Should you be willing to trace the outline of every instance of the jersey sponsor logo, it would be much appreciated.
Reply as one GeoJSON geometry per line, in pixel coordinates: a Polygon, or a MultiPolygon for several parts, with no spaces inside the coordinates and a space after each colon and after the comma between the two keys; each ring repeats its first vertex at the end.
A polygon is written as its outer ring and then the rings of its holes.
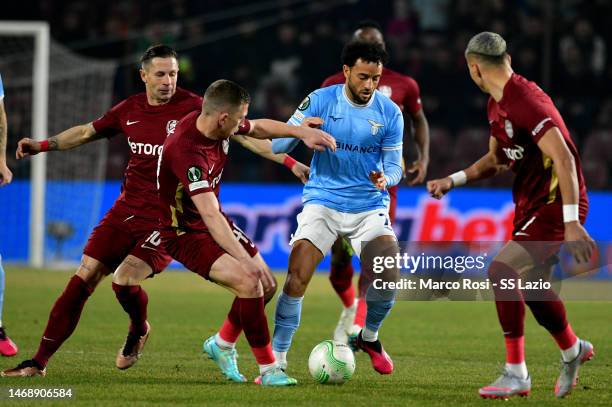
{"type": "Polygon", "coordinates": [[[551,120],[553,120],[549,117],[548,117],[544,119],[539,123],[536,126],[533,130],[532,132],[532,136],[536,136],[542,129],[543,128],[545,123],[551,120]]]}
{"type": "Polygon", "coordinates": [[[310,105],[310,98],[308,95],[300,104],[298,107],[298,108],[299,111],[303,111],[307,109],[310,105]]]}
{"type": "Polygon", "coordinates": [[[135,124],[140,122],[138,121],[133,121],[127,120],[126,123],[127,127],[128,126],[135,124]]]}
{"type": "Polygon", "coordinates": [[[515,145],[516,148],[502,148],[502,149],[507,157],[509,159],[513,161],[521,160],[524,156],[524,148],[521,146],[515,145]]]}
{"type": "Polygon", "coordinates": [[[178,120],[169,120],[166,125],[166,130],[167,136],[174,134],[175,129],[178,122],[178,120]]]}
{"type": "Polygon", "coordinates": [[[373,120],[369,119],[368,118],[368,122],[371,126],[371,134],[374,136],[376,136],[380,128],[384,127],[384,125],[373,120]]]}
{"type": "Polygon", "coordinates": [[[379,86],[378,89],[383,95],[390,98],[392,94],[392,89],[391,87],[386,85],[381,85],[383,86],[379,86]]]}
{"type": "Polygon", "coordinates": [[[141,154],[154,156],[158,156],[162,153],[163,145],[159,145],[147,143],[134,142],[128,137],[128,141],[131,150],[133,154],[141,154]]]}
{"type": "Polygon", "coordinates": [[[512,123],[508,120],[505,120],[504,128],[507,135],[510,139],[512,139],[514,134],[512,123]]]}
{"type": "Polygon", "coordinates": [[[187,171],[187,177],[190,182],[196,182],[201,180],[202,176],[202,171],[200,167],[196,166],[191,166],[187,171]]]}
{"type": "Polygon", "coordinates": [[[337,149],[353,152],[357,152],[362,154],[377,153],[381,150],[379,146],[361,146],[348,143],[336,142],[337,149]]]}

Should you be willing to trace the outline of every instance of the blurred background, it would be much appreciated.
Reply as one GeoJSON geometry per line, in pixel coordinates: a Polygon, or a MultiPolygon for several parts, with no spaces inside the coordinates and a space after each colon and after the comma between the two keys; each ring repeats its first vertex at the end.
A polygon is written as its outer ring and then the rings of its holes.
{"type": "MultiPolygon", "coordinates": [[[[486,151],[488,143],[487,98],[471,81],[462,55],[470,36],[484,30],[499,32],[507,40],[515,71],[540,85],[554,99],[580,151],[591,202],[588,227],[596,239],[612,240],[609,217],[612,181],[612,60],[609,56],[612,39],[612,1],[606,0],[262,0],[251,1],[222,0],[37,0],[21,0],[2,10],[2,20],[47,20],[52,34],[48,136],[76,124],[92,121],[115,103],[144,89],[138,74],[138,58],[149,45],[162,42],[173,46],[180,52],[179,86],[201,94],[212,81],[221,78],[233,79],[247,88],[253,96],[249,117],[287,120],[304,97],[341,68],[340,52],[359,22],[368,18],[381,24],[391,59],[388,67],[415,78],[420,87],[424,112],[429,120],[431,144],[428,179],[443,176],[469,165],[486,151]]],[[[117,196],[130,152],[125,138],[117,137],[65,153],[47,155],[47,176],[45,259],[77,259],[88,233],[117,196]]],[[[295,215],[300,209],[300,185],[288,170],[234,145],[223,179],[222,200],[225,209],[260,247],[273,267],[284,267],[288,247],[286,242],[295,225],[295,215]]],[[[508,236],[512,211],[510,174],[455,192],[442,202],[429,201],[423,186],[401,188],[396,229],[401,240],[440,240],[503,239],[508,236]]],[[[0,39],[0,71],[4,80],[9,121],[8,160],[16,179],[9,187],[0,189],[0,206],[10,209],[0,212],[0,250],[9,261],[27,258],[30,161],[14,161],[16,141],[31,134],[31,43],[23,39],[0,39]]],[[[409,161],[415,155],[414,144],[406,139],[403,152],[409,161]]],[[[309,163],[309,153],[303,149],[292,155],[309,163]]]]}
{"type": "MultiPolygon", "coordinates": [[[[285,0],[257,1],[215,0],[135,0],[18,1],[3,11],[3,19],[45,20],[49,22],[53,39],[79,55],[116,62],[112,98],[113,103],[143,89],[137,71],[137,58],[151,44],[161,42],[175,46],[180,52],[180,86],[201,94],[209,83],[219,78],[232,79],[247,87],[254,97],[250,117],[267,117],[286,120],[305,95],[317,88],[326,77],[340,70],[340,51],[361,19],[377,20],[383,28],[391,58],[389,67],[416,79],[421,87],[423,106],[431,127],[432,141],[429,177],[438,177],[471,161],[487,148],[486,98],[469,79],[463,56],[466,43],[472,35],[483,30],[497,31],[507,39],[515,71],[536,82],[553,97],[581,151],[589,189],[603,189],[612,187],[612,179],[607,154],[612,148],[612,59],[608,57],[612,28],[607,20],[612,14],[612,2],[604,0],[387,0],[341,0],[311,1],[285,0]]],[[[239,148],[235,148],[230,166],[224,174],[225,181],[294,181],[290,173],[260,160],[239,148]]],[[[124,140],[117,138],[110,142],[106,173],[107,179],[120,179],[128,159],[128,149],[124,140]]],[[[17,139],[29,133],[16,125],[14,115],[10,121],[9,148],[11,152],[17,139]]],[[[508,186],[508,177],[486,181],[483,185],[508,186]]],[[[414,150],[410,143],[406,143],[406,156],[414,150]]],[[[27,171],[18,171],[18,175],[27,177],[27,171]]],[[[304,161],[309,157],[298,153],[304,161]]]]}

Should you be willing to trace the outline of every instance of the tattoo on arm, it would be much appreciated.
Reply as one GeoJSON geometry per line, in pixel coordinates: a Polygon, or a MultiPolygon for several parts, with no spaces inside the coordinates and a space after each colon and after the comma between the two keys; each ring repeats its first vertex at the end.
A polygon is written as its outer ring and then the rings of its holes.
{"type": "Polygon", "coordinates": [[[58,141],[57,136],[53,136],[48,139],[49,144],[48,145],[48,150],[51,151],[58,150],[58,141]]]}

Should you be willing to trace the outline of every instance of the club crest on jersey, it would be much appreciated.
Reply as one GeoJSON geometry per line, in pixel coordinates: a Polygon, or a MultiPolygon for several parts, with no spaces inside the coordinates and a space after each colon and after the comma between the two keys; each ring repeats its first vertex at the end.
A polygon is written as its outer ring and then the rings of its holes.
{"type": "Polygon", "coordinates": [[[310,105],[310,98],[308,95],[300,104],[298,107],[299,112],[300,111],[303,111],[307,109],[310,105]]]}
{"type": "Polygon", "coordinates": [[[371,133],[373,136],[377,135],[378,131],[381,127],[384,127],[384,125],[373,120],[369,119],[368,118],[368,122],[371,126],[371,133]]]}
{"type": "Polygon", "coordinates": [[[227,155],[229,150],[229,139],[224,139],[222,142],[222,148],[225,155],[227,155]]]}
{"type": "Polygon", "coordinates": [[[382,94],[390,98],[392,94],[392,89],[391,87],[386,85],[381,85],[383,86],[379,86],[378,89],[382,94]]]}
{"type": "Polygon", "coordinates": [[[171,120],[167,122],[166,128],[167,136],[168,136],[174,133],[176,125],[178,122],[178,120],[171,120]]]}
{"type": "Polygon", "coordinates": [[[512,139],[514,134],[513,129],[512,123],[508,120],[505,120],[505,124],[504,125],[507,136],[512,139]]]}
{"type": "Polygon", "coordinates": [[[191,166],[187,171],[187,177],[190,182],[196,182],[201,180],[202,176],[202,171],[200,167],[196,166],[191,166]]]}

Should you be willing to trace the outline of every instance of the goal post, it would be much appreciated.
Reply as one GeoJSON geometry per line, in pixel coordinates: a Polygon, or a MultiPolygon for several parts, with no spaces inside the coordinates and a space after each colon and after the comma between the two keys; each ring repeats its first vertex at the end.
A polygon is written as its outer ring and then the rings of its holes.
{"type": "MultiPolygon", "coordinates": [[[[105,183],[107,140],[100,140],[62,153],[39,154],[30,159],[11,162],[15,180],[0,191],[0,225],[0,249],[7,262],[26,262],[35,268],[50,265],[57,267],[71,266],[78,262],[89,233],[99,219],[105,183]]],[[[113,85],[117,65],[115,61],[103,61],[79,55],[51,39],[48,22],[0,21],[0,69],[5,89],[5,106],[8,118],[9,145],[14,148],[18,139],[25,137],[41,140],[75,125],[91,122],[102,114],[111,106],[113,85]]],[[[7,150],[7,158],[15,153],[7,150]]]]}

